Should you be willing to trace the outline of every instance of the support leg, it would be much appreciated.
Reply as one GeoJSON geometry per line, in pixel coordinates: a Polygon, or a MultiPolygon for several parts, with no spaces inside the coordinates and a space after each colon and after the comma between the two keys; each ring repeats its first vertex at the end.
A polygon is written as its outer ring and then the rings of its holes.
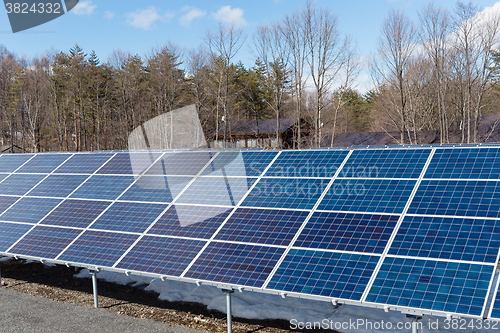
{"type": "Polygon", "coordinates": [[[98,293],[97,280],[96,275],[97,271],[93,270],[90,270],[90,273],[92,276],[93,293],[94,299],[94,307],[97,308],[98,308],[98,293]]]}
{"type": "Polygon", "coordinates": [[[418,321],[422,319],[422,316],[413,315],[407,314],[406,317],[412,319],[412,333],[418,333],[419,329],[418,321]]]}
{"type": "Polygon", "coordinates": [[[228,333],[232,333],[232,318],[231,299],[231,294],[235,292],[233,290],[223,289],[222,288],[222,292],[226,294],[227,314],[227,331],[228,333]]]}

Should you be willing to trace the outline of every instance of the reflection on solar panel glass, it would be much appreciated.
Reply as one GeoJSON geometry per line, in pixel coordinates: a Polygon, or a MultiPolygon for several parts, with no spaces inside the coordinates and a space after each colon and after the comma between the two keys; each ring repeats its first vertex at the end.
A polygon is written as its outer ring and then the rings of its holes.
{"type": "Polygon", "coordinates": [[[214,177],[204,177],[200,178],[197,178],[183,193],[176,202],[179,203],[208,205],[220,205],[235,206],[245,195],[255,181],[255,179],[249,178],[236,178],[214,177]]]}
{"type": "Polygon", "coordinates": [[[198,174],[205,167],[215,154],[211,152],[177,152],[179,153],[166,154],[151,167],[145,174],[150,175],[178,175],[193,176],[198,174]]]}
{"type": "Polygon", "coordinates": [[[233,208],[214,207],[202,206],[178,205],[172,205],[156,222],[148,232],[150,234],[175,236],[197,238],[209,239],[224,221],[232,210],[233,208]]]}
{"type": "Polygon", "coordinates": [[[318,208],[320,210],[352,211],[359,212],[373,212],[396,213],[401,213],[405,206],[416,183],[414,180],[388,180],[366,179],[336,179],[321,202],[318,208]]]}
{"type": "Polygon", "coordinates": [[[239,176],[243,177],[248,176],[260,176],[265,169],[277,154],[277,152],[263,151],[257,152],[221,152],[207,167],[202,173],[202,175],[219,176],[239,176]]]}
{"type": "Polygon", "coordinates": [[[142,176],[135,181],[135,182],[120,198],[120,200],[131,201],[156,202],[169,203],[187,186],[193,177],[154,176],[142,176]]]}

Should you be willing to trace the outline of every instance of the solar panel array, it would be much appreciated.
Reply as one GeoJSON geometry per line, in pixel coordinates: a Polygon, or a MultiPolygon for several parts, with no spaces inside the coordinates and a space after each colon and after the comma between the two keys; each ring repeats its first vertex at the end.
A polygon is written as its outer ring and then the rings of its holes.
{"type": "Polygon", "coordinates": [[[0,255],[39,259],[59,263],[239,288],[346,303],[438,314],[500,319],[500,295],[495,274],[499,258],[500,238],[500,147],[405,147],[387,149],[355,149],[284,151],[181,151],[62,153],[0,155],[0,255]]]}

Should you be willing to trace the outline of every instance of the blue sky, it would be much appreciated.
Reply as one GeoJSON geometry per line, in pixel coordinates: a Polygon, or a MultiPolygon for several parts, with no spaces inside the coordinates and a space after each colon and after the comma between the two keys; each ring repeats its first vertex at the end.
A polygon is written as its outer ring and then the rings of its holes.
{"type": "MultiPolygon", "coordinates": [[[[184,48],[195,48],[203,43],[203,37],[209,29],[215,29],[220,21],[232,20],[243,29],[247,37],[245,45],[237,56],[247,66],[253,65],[253,58],[250,51],[252,44],[252,34],[259,25],[273,22],[305,6],[305,0],[202,1],[198,0],[176,1],[81,0],[77,7],[65,15],[45,24],[26,31],[12,34],[6,12],[0,13],[0,42],[10,51],[20,56],[30,57],[43,54],[48,50],[67,51],[77,43],[89,54],[94,49],[101,61],[106,61],[113,50],[119,49],[144,56],[155,46],[161,46],[170,41],[184,48]]],[[[358,45],[358,50],[361,55],[375,52],[381,25],[390,8],[403,9],[412,19],[417,19],[417,12],[427,2],[411,0],[315,0],[316,6],[327,7],[338,16],[340,30],[344,33],[351,35],[358,45]]],[[[496,0],[476,0],[472,2],[483,8],[494,5],[496,0]]],[[[451,0],[438,0],[435,4],[452,9],[457,1],[451,0]]]]}

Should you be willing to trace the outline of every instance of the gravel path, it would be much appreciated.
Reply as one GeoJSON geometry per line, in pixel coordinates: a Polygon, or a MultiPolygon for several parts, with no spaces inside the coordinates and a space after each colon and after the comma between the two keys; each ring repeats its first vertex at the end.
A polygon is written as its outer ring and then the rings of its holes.
{"type": "Polygon", "coordinates": [[[200,331],[150,320],[130,317],[118,314],[107,309],[101,308],[97,309],[79,305],[54,301],[49,299],[25,294],[4,288],[0,288],[0,332],[63,332],[67,333],[76,332],[100,332],[105,333],[112,332],[129,333],[160,332],[195,333],[200,331]]]}

